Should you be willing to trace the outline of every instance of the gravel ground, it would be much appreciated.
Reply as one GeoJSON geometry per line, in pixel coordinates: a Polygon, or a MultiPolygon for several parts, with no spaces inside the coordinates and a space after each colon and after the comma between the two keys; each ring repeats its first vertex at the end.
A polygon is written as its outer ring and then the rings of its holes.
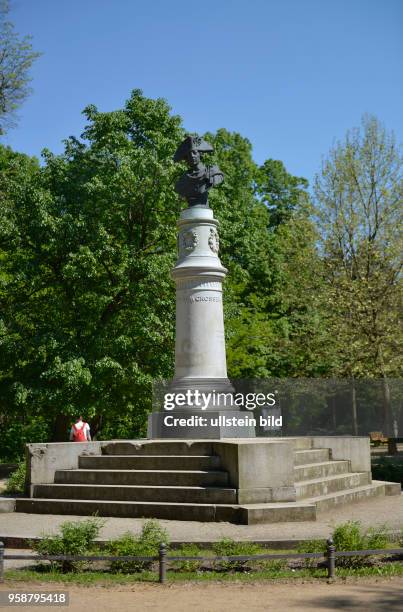
{"type": "MultiPolygon", "coordinates": [[[[68,607],[52,606],[52,610],[64,610],[70,612],[92,611],[103,612],[138,610],[151,610],[169,612],[218,612],[282,610],[294,610],[298,612],[318,612],[340,610],[353,610],[357,612],[400,612],[403,598],[403,586],[400,578],[378,579],[371,578],[353,582],[337,581],[333,584],[315,582],[281,583],[266,582],[252,583],[210,583],[204,584],[190,583],[160,585],[156,584],[142,584],[115,586],[111,588],[95,587],[80,587],[69,585],[55,584],[53,590],[69,592],[70,602],[68,607]]],[[[52,588],[50,584],[30,583],[7,583],[0,586],[0,591],[9,590],[27,592],[50,592],[52,588]]],[[[24,606],[24,610],[38,611],[38,607],[24,606]]]]}
{"type": "MultiPolygon", "coordinates": [[[[265,541],[322,538],[328,537],[335,524],[352,520],[359,520],[367,527],[386,524],[389,531],[396,531],[403,528],[403,494],[399,496],[380,497],[357,503],[338,507],[320,514],[315,522],[290,522],[254,525],[236,525],[229,523],[205,523],[189,521],[177,521],[159,520],[168,531],[172,541],[185,541],[206,542],[219,540],[223,537],[230,537],[237,540],[261,540],[265,541]]],[[[70,516],[16,513],[0,513],[0,536],[36,537],[46,533],[56,532],[61,523],[68,520],[81,520],[85,517],[70,516]]],[[[114,538],[127,531],[139,534],[145,519],[115,518],[105,518],[105,525],[100,534],[101,539],[114,538]]]]}

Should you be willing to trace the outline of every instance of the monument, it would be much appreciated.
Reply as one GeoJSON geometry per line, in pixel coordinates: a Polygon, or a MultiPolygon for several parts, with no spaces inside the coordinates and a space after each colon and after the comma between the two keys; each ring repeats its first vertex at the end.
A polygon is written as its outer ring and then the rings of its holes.
{"type": "Polygon", "coordinates": [[[381,495],[400,495],[400,484],[372,480],[369,436],[298,435],[291,437],[255,437],[252,413],[237,406],[232,387],[227,377],[222,296],[222,285],[227,271],[220,262],[218,224],[208,204],[208,190],[223,182],[223,175],[217,166],[204,166],[202,156],[212,151],[212,146],[198,137],[188,136],[176,151],[175,161],[186,161],[189,169],[177,182],[175,189],[187,202],[178,222],[178,260],[171,274],[176,284],[176,340],[174,377],[163,390],[170,400],[169,405],[162,401],[149,419],[148,439],[112,440],[72,443],[27,444],[27,497],[12,500],[17,512],[112,516],[200,521],[228,521],[244,524],[315,520],[318,512],[338,505],[381,495]],[[232,397],[232,402],[215,404],[214,393],[232,397]],[[204,398],[204,406],[197,405],[197,396],[204,398]]]}
{"type": "Polygon", "coordinates": [[[218,223],[208,202],[208,190],[223,183],[224,177],[217,165],[207,166],[202,162],[202,156],[213,151],[211,144],[196,136],[187,136],[178,148],[174,156],[174,162],[186,162],[188,169],[179,179],[175,186],[176,192],[187,201],[188,207],[181,212],[178,222],[178,260],[172,271],[172,277],[176,284],[176,320],[175,375],[166,391],[175,396],[178,403],[173,407],[171,415],[163,406],[149,416],[149,438],[188,438],[207,439],[254,437],[254,428],[249,423],[251,415],[235,406],[231,400],[233,389],[227,376],[223,308],[223,282],[227,272],[219,258],[219,244],[218,223]],[[201,394],[209,400],[201,406],[197,401],[201,394]],[[180,419],[185,419],[186,424],[180,426],[180,419]]]}

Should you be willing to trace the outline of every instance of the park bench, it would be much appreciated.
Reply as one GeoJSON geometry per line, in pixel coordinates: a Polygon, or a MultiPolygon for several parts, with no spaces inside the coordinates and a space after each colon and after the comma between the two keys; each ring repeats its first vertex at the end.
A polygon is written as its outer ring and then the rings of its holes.
{"type": "Polygon", "coordinates": [[[384,436],[382,432],[369,432],[370,440],[376,447],[382,444],[388,444],[388,454],[394,455],[398,453],[397,443],[403,443],[403,438],[399,437],[388,437],[384,436]]]}
{"type": "Polygon", "coordinates": [[[372,431],[374,432],[369,432],[370,440],[370,442],[374,444],[374,446],[379,446],[380,444],[384,444],[388,443],[388,438],[384,436],[382,432],[376,431],[372,431]]]}

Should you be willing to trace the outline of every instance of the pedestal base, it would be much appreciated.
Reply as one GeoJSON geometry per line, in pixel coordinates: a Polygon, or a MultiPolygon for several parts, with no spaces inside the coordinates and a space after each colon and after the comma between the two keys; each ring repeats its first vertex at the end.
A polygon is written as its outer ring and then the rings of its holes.
{"type": "Polygon", "coordinates": [[[193,411],[189,410],[183,411],[170,411],[151,413],[148,418],[148,439],[200,439],[247,438],[255,438],[255,420],[249,411],[228,410],[210,411],[193,411]]]}

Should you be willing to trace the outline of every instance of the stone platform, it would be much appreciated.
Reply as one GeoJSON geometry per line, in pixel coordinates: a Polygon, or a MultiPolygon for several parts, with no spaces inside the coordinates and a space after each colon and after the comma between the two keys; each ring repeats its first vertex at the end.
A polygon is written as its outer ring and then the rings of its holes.
{"type": "Polygon", "coordinates": [[[216,441],[151,441],[147,440],[80,443],[38,444],[28,445],[28,454],[30,481],[26,484],[29,497],[16,499],[16,511],[30,513],[86,515],[97,513],[101,516],[169,519],[208,522],[223,521],[244,524],[316,520],[317,511],[375,496],[400,494],[400,484],[371,481],[369,439],[353,437],[303,437],[297,438],[255,439],[216,441]]]}

